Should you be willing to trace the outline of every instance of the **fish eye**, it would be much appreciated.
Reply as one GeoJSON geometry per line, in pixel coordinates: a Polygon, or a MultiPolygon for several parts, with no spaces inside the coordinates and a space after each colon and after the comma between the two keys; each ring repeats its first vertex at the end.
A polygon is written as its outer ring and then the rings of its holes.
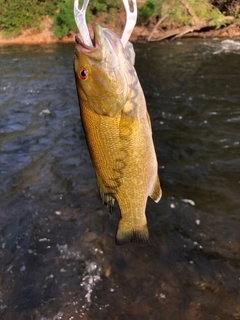
{"type": "Polygon", "coordinates": [[[86,80],[88,77],[88,72],[86,68],[84,67],[80,67],[78,71],[78,77],[82,80],[86,80]]]}

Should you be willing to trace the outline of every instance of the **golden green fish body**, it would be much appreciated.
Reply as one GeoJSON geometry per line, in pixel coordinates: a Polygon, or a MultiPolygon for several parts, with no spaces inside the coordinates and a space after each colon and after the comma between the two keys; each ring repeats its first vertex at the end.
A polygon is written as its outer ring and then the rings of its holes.
{"type": "Polygon", "coordinates": [[[89,151],[95,171],[99,190],[104,203],[111,209],[115,199],[118,203],[121,214],[116,239],[116,243],[121,244],[133,241],[143,244],[148,242],[148,232],[145,212],[148,195],[158,202],[161,196],[161,190],[157,172],[158,166],[152,138],[151,126],[143,93],[134,68],[128,55],[115,34],[97,25],[95,29],[96,44],[94,49],[90,49],[79,40],[77,41],[74,62],[77,89],[79,99],[81,116],[89,151]]]}

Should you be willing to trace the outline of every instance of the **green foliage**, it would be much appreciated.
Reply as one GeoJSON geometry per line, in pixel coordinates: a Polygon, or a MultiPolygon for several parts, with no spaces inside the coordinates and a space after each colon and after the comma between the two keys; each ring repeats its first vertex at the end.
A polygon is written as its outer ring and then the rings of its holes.
{"type": "Polygon", "coordinates": [[[6,34],[12,34],[16,35],[20,33],[23,27],[37,26],[37,19],[36,19],[39,15],[37,8],[37,0],[26,0],[12,1],[8,0],[2,7],[2,13],[0,17],[0,23],[6,34]]]}
{"type": "MultiPolygon", "coordinates": [[[[77,27],[75,23],[73,11],[74,0],[4,0],[0,0],[0,29],[2,29],[6,35],[17,36],[24,28],[33,27],[38,27],[40,23],[40,17],[44,15],[49,15],[53,17],[54,23],[54,33],[56,37],[61,37],[72,31],[77,31],[77,27]]],[[[111,16],[115,10],[118,10],[123,7],[122,0],[91,0],[88,7],[87,16],[87,21],[90,21],[91,14],[99,15],[103,12],[108,12],[109,16],[108,21],[114,20],[111,16]]],[[[81,0],[79,6],[80,8],[84,0],[81,0]]]]}
{"type": "MultiPolygon", "coordinates": [[[[71,31],[77,32],[77,27],[74,18],[73,10],[74,4],[74,0],[62,0],[58,5],[58,11],[53,15],[54,25],[53,29],[55,37],[61,37],[67,34],[71,31]]],[[[122,0],[93,0],[89,2],[86,19],[88,23],[92,14],[99,15],[103,12],[108,12],[110,16],[113,11],[122,7],[122,0]]],[[[79,8],[81,8],[83,1],[79,1],[79,8]]],[[[108,21],[112,20],[110,17],[108,21]]]]}
{"type": "Polygon", "coordinates": [[[57,12],[53,17],[54,24],[53,28],[54,34],[57,37],[62,37],[67,34],[71,31],[77,31],[77,27],[74,18],[73,10],[74,6],[74,0],[64,0],[58,4],[58,8],[57,12]]]}
{"type": "Polygon", "coordinates": [[[1,13],[0,18],[0,27],[2,28],[6,36],[11,35],[15,36],[20,34],[23,29],[29,27],[38,27],[40,22],[39,23],[39,18],[44,15],[52,13],[55,9],[55,0],[0,0],[0,9],[1,13]]]}
{"type": "Polygon", "coordinates": [[[168,13],[168,19],[167,21],[169,25],[173,24],[180,25],[191,25],[193,24],[192,17],[188,12],[184,6],[180,3],[179,2],[179,5],[170,4],[174,1],[170,1],[169,3],[165,3],[162,9],[162,11],[166,16],[168,13]]]}
{"type": "MultiPolygon", "coordinates": [[[[18,35],[25,28],[34,27],[38,27],[40,23],[40,17],[46,15],[52,16],[54,21],[54,33],[56,37],[61,37],[72,31],[77,31],[77,27],[75,23],[73,11],[74,4],[74,0],[0,0],[0,30],[3,30],[6,35],[18,35]]],[[[146,0],[138,9],[138,23],[142,23],[152,18],[168,16],[164,21],[164,26],[172,26],[189,25],[194,24],[195,18],[205,21],[211,21],[218,27],[221,25],[225,14],[234,16],[236,20],[240,18],[240,5],[239,0],[150,0],[146,0]]],[[[87,12],[87,23],[91,20],[92,15],[100,16],[103,12],[107,12],[107,22],[113,21],[116,11],[120,10],[124,11],[122,0],[90,0],[87,12]]],[[[81,8],[83,0],[80,0],[79,7],[81,8]]]]}
{"type": "Polygon", "coordinates": [[[160,6],[161,2],[162,1],[156,0],[148,0],[139,8],[138,13],[138,23],[142,23],[149,18],[155,15],[156,15],[157,12],[160,6]]]}
{"type": "MultiPolygon", "coordinates": [[[[57,6],[58,0],[42,0],[42,1],[43,5],[43,13],[44,15],[48,15],[53,16],[56,10],[57,6]]],[[[40,2],[41,0],[37,0],[40,2]]]]}
{"type": "Polygon", "coordinates": [[[197,0],[188,0],[189,5],[193,8],[194,11],[196,16],[201,20],[211,20],[216,21],[222,18],[223,16],[219,10],[211,5],[208,0],[207,1],[197,0]]]}
{"type": "Polygon", "coordinates": [[[209,1],[210,0],[181,0],[183,1],[175,0],[147,0],[139,9],[139,17],[138,22],[142,23],[148,19],[156,16],[163,17],[167,14],[167,18],[164,21],[165,26],[178,25],[176,26],[187,25],[193,25],[196,18],[200,20],[207,21],[213,21],[217,27],[221,25],[221,21],[224,16],[218,9],[213,7],[209,1]]]}
{"type": "MultiPolygon", "coordinates": [[[[116,9],[118,10],[123,7],[122,1],[120,0],[92,0],[89,2],[89,6],[88,8],[90,12],[90,14],[99,15],[103,12],[111,13],[111,9],[116,9]]],[[[83,2],[82,0],[81,3],[83,2]]]]}

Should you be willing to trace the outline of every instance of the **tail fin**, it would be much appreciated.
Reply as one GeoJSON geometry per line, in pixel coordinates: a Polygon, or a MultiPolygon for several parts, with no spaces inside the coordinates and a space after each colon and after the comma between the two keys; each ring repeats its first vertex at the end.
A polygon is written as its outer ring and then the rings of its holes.
{"type": "Polygon", "coordinates": [[[121,225],[121,219],[120,221],[116,236],[116,244],[118,245],[122,245],[131,242],[133,242],[143,246],[148,244],[149,242],[149,235],[147,225],[143,225],[141,228],[137,228],[137,229],[133,227],[129,229],[125,225],[121,225]]]}

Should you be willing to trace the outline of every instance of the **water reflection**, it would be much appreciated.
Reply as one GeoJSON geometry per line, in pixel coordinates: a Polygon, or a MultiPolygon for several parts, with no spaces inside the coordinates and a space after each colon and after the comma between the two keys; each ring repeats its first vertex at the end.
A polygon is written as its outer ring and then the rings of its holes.
{"type": "Polygon", "coordinates": [[[239,132],[240,110],[238,40],[230,44],[223,41],[187,41],[174,43],[136,44],[136,66],[147,100],[153,128],[153,136],[159,162],[159,171],[163,189],[163,198],[159,204],[148,201],[147,214],[151,242],[150,246],[142,248],[134,245],[115,247],[114,236],[118,219],[118,209],[110,216],[102,206],[97,193],[96,184],[80,123],[72,66],[73,45],[35,46],[1,46],[0,127],[1,154],[0,159],[0,213],[1,237],[0,249],[1,267],[0,314],[2,320],[23,319],[55,320],[60,319],[155,319],[190,319],[240,319],[240,238],[239,199],[240,185],[239,132]]]}

